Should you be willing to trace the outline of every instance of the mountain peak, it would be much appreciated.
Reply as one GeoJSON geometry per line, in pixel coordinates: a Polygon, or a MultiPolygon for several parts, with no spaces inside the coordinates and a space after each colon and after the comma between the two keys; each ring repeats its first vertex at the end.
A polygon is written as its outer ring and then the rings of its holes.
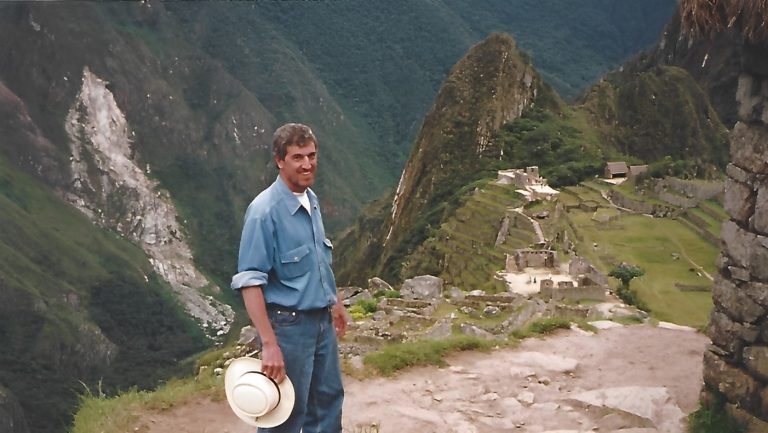
{"type": "Polygon", "coordinates": [[[379,233],[381,243],[368,243],[369,247],[384,244],[384,251],[380,254],[377,268],[392,268],[393,264],[388,262],[396,251],[408,248],[402,244],[423,238],[426,228],[439,220],[440,215],[433,210],[442,208],[438,205],[482,170],[487,160],[500,158],[502,150],[492,143],[493,134],[503,125],[519,117],[535,98],[540,78],[524,54],[518,51],[514,39],[508,34],[494,33],[473,47],[452,68],[423,123],[402,174],[391,205],[390,214],[379,233]]]}

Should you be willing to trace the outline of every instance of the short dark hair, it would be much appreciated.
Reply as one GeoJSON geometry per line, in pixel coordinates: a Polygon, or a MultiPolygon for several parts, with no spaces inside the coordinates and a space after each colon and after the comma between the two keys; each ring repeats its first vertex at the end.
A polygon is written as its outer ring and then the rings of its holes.
{"type": "Polygon", "coordinates": [[[313,143],[318,146],[317,140],[311,129],[306,125],[298,123],[287,123],[278,128],[273,135],[273,156],[283,161],[287,154],[287,146],[296,145],[303,147],[313,143]]]}

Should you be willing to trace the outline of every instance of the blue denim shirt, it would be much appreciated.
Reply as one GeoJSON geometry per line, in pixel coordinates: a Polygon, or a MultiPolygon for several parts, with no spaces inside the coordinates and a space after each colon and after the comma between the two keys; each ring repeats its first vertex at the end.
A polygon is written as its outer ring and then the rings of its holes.
{"type": "Polygon", "coordinates": [[[332,258],[332,245],[325,235],[317,197],[311,190],[307,190],[312,211],[311,216],[279,176],[277,180],[254,199],[246,211],[240,245],[237,274],[233,276],[231,286],[235,290],[251,286],[262,286],[266,302],[300,310],[322,308],[336,303],[336,282],[331,268],[332,258]]]}

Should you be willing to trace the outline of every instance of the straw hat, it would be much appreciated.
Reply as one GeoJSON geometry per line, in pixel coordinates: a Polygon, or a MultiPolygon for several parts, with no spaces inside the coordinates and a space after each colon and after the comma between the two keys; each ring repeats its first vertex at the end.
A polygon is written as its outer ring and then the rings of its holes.
{"type": "Polygon", "coordinates": [[[294,406],[295,396],[293,385],[287,376],[280,385],[262,373],[262,364],[261,360],[249,357],[241,357],[232,361],[225,374],[225,391],[228,402],[235,414],[245,422],[253,426],[267,428],[277,426],[285,422],[290,415],[294,406]]]}

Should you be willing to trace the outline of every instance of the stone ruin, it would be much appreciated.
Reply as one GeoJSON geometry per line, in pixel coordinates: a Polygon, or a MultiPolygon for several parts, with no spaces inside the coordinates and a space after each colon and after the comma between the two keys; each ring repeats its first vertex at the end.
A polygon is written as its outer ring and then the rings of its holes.
{"type": "MultiPolygon", "coordinates": [[[[368,281],[368,287],[339,287],[340,296],[348,308],[363,300],[377,300],[377,311],[366,318],[351,321],[346,339],[342,340],[339,348],[342,356],[353,368],[362,368],[363,354],[380,349],[387,343],[411,341],[422,339],[444,339],[456,332],[484,339],[505,339],[512,332],[523,328],[536,319],[556,317],[576,317],[595,320],[634,316],[643,319],[647,317],[643,312],[627,306],[605,302],[589,306],[558,302],[572,297],[555,295],[545,299],[537,295],[526,296],[510,292],[487,294],[481,290],[464,291],[456,287],[444,288],[444,281],[439,277],[424,275],[405,280],[400,289],[396,290],[382,279],[374,277],[368,281]],[[440,307],[449,304],[457,311],[449,314],[439,314],[440,307]],[[480,325],[493,317],[500,318],[494,325],[480,325]],[[399,297],[386,297],[393,292],[399,292],[399,297]],[[465,318],[459,319],[456,312],[463,314],[465,318]]],[[[259,354],[261,347],[258,335],[254,327],[246,326],[241,331],[240,338],[235,348],[210,364],[199,368],[198,375],[209,369],[219,376],[234,357],[259,354]]],[[[566,284],[558,288],[561,294],[585,289],[566,284]]],[[[593,281],[581,275],[578,284],[587,286],[593,281]]],[[[604,300],[604,296],[591,295],[589,299],[604,300]]]]}
{"type": "Polygon", "coordinates": [[[567,281],[559,281],[556,283],[550,279],[543,279],[540,283],[539,297],[546,301],[557,301],[568,300],[572,301],[591,300],[602,301],[606,300],[606,287],[597,284],[588,277],[582,275],[577,277],[577,282],[567,281]]]}
{"type": "Polygon", "coordinates": [[[542,268],[555,269],[558,265],[558,261],[557,252],[552,250],[518,249],[513,255],[506,254],[506,273],[521,272],[527,267],[534,268],[542,268]]]}
{"type": "Polygon", "coordinates": [[[722,227],[722,252],[717,261],[718,273],[713,289],[714,308],[711,315],[708,331],[712,344],[704,356],[704,374],[705,390],[702,396],[703,404],[708,405],[715,401],[715,392],[725,397],[727,410],[746,425],[750,431],[768,432],[768,65],[765,45],[757,47],[745,43],[742,55],[743,70],[739,80],[736,98],[739,104],[739,120],[731,134],[731,163],[727,166],[724,204],[730,218],[722,227]]]}

